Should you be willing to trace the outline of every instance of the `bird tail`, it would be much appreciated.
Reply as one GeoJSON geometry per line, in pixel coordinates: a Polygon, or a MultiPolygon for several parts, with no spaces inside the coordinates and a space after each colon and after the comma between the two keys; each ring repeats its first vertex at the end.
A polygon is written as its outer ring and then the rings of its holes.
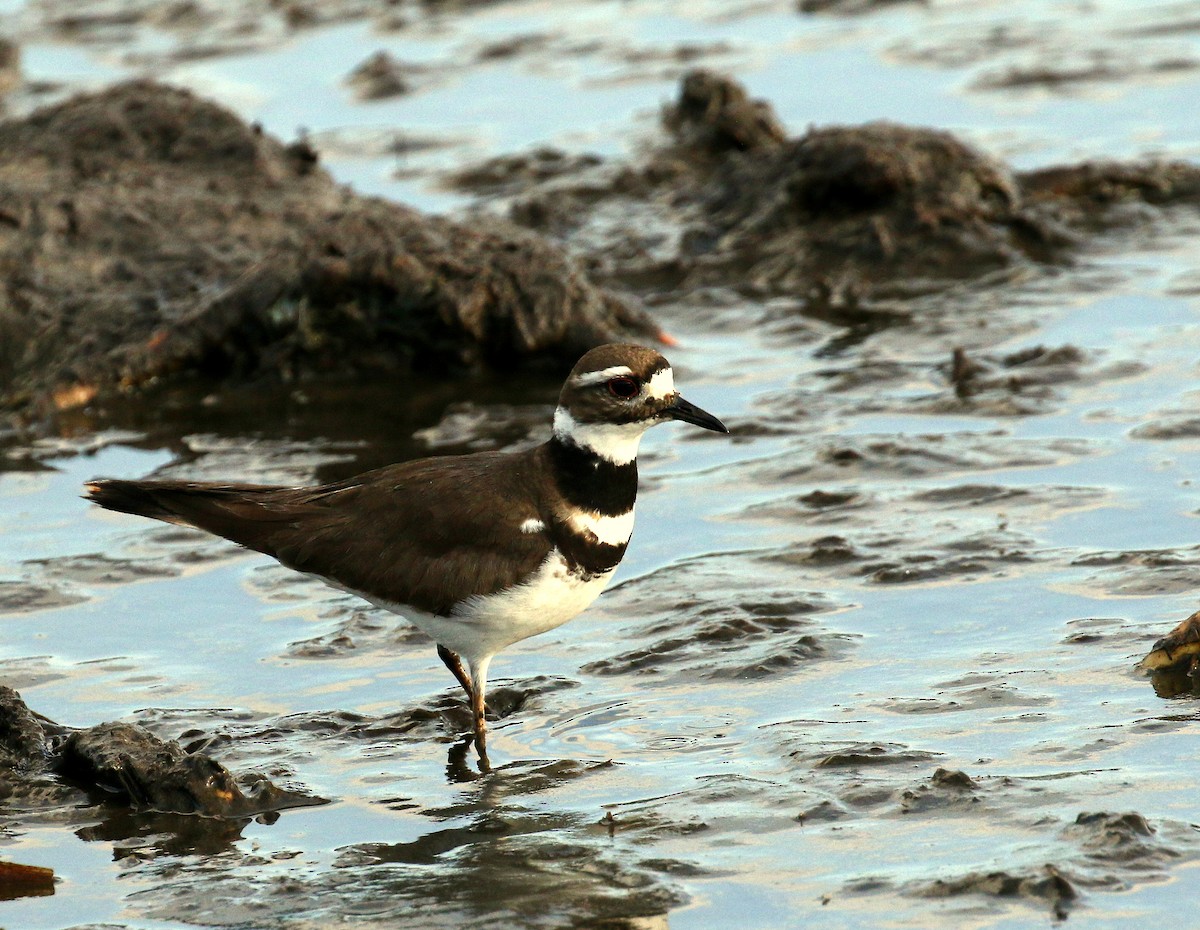
{"type": "Polygon", "coordinates": [[[107,509],[178,524],[191,525],[189,521],[169,505],[168,482],[150,482],[113,479],[96,479],[85,484],[85,498],[107,509]]]}
{"type": "Polygon", "coordinates": [[[159,480],[136,481],[115,479],[96,479],[85,484],[86,498],[108,509],[201,529],[259,551],[274,554],[273,535],[282,524],[288,524],[297,514],[297,508],[278,505],[280,494],[289,494],[289,489],[270,486],[159,480]]]}

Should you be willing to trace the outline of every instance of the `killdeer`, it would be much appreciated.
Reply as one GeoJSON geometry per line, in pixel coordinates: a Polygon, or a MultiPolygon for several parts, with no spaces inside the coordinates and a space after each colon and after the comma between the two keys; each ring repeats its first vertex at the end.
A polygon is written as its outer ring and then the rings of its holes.
{"type": "Polygon", "coordinates": [[[491,452],[425,459],[388,466],[342,481],[307,488],[175,481],[98,479],[86,484],[87,497],[105,508],[198,528],[231,540],[405,617],[436,641],[438,655],[466,692],[473,714],[475,744],[482,764],[487,766],[485,694],[489,664],[497,651],[563,624],[587,608],[606,586],[628,546],[634,523],[638,446],[646,429],[676,419],[718,432],[729,432],[717,418],[686,401],[676,391],[669,362],[654,350],[634,345],[610,343],[587,352],[574,367],[563,386],[548,441],[530,450],[512,453],[491,452]]]}

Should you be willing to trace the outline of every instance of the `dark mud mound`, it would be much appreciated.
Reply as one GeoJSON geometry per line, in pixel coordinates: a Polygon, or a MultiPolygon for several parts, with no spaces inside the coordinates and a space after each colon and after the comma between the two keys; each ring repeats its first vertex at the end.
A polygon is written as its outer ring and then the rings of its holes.
{"type": "MultiPolygon", "coordinates": [[[[945,131],[886,123],[812,128],[801,137],[788,139],[769,103],[752,99],[732,78],[698,69],[684,76],[678,100],[663,112],[669,137],[635,166],[585,168],[570,178],[558,177],[509,205],[514,220],[569,238],[585,228],[588,243],[601,241],[599,271],[615,280],[653,290],[722,286],[757,295],[810,295],[815,304],[857,307],[863,299],[921,295],[959,281],[1026,264],[1068,262],[1089,235],[1145,216],[1150,207],[1200,203],[1200,167],[1183,162],[1089,163],[1018,173],[945,131]]],[[[480,169],[459,174],[459,186],[488,194],[487,186],[473,186],[470,179],[490,173],[480,169]]]]}
{"type": "Polygon", "coordinates": [[[1200,201],[1200,168],[1181,162],[1110,163],[1063,166],[1019,174],[946,132],[887,123],[813,128],[800,138],[781,142],[777,133],[751,131],[754,125],[778,126],[766,103],[745,101],[745,92],[732,80],[703,71],[685,77],[678,103],[667,110],[665,122],[675,136],[674,155],[700,164],[718,148],[699,129],[714,131],[732,121],[756,144],[725,147],[736,152],[700,171],[683,172],[684,183],[693,183],[704,214],[681,241],[697,265],[749,269],[749,283],[762,291],[802,292],[822,282],[853,286],[972,277],[1025,260],[1052,262],[1067,258],[1085,230],[1101,230],[1127,218],[1120,209],[1133,204],[1161,206],[1200,201]],[[708,87],[708,108],[696,107],[694,87],[708,87]]]}
{"type": "Polygon", "coordinates": [[[803,292],[819,281],[873,283],[909,276],[923,279],[960,277],[965,268],[976,274],[1009,264],[1025,255],[1043,256],[1046,244],[1067,241],[1023,212],[1014,180],[1003,167],[945,132],[881,123],[860,126],[819,128],[759,156],[728,159],[702,186],[704,216],[683,238],[688,257],[710,273],[703,277],[720,277],[725,263],[749,268],[748,284],[761,291],[803,292]]]}
{"type": "Polygon", "coordinates": [[[240,785],[231,773],[210,756],[186,752],[176,741],[163,741],[139,726],[123,723],[106,723],[71,733],[62,744],[54,766],[61,776],[86,788],[109,792],[128,801],[136,809],[227,817],[245,817],[279,809],[321,803],[319,799],[278,788],[261,775],[240,785]]]}
{"type": "Polygon", "coordinates": [[[144,81],[67,101],[0,128],[0,412],[75,407],[107,392],[137,387],[184,371],[228,381],[491,364],[508,367],[534,356],[571,361],[588,347],[614,338],[656,332],[645,317],[592,285],[564,254],[535,237],[494,222],[464,227],[336,186],[303,142],[286,147],[222,108],[186,92],[144,81]]]}
{"type": "Polygon", "coordinates": [[[211,756],[186,751],[175,741],[163,741],[141,726],[125,723],[106,723],[75,731],[32,713],[16,691],[0,685],[0,792],[4,797],[74,807],[80,802],[72,784],[99,798],[120,801],[136,810],[230,818],[243,818],[294,807],[325,803],[321,798],[278,787],[264,777],[252,775],[238,779],[211,756]]]}

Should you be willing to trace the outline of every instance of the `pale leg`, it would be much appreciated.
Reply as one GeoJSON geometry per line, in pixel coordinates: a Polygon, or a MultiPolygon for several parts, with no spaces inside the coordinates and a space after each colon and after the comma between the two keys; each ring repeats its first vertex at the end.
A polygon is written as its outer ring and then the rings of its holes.
{"type": "Polygon", "coordinates": [[[490,655],[470,665],[470,674],[474,687],[471,701],[474,725],[476,746],[482,767],[489,767],[486,747],[485,693],[486,689],[488,667],[490,663],[490,655]]]}

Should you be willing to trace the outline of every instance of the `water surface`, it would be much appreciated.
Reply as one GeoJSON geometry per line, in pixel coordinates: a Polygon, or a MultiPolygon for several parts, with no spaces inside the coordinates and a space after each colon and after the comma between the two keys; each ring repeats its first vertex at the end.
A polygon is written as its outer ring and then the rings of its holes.
{"type": "MultiPolygon", "coordinates": [[[[198,826],[97,806],[66,813],[9,810],[3,856],[56,869],[55,897],[0,903],[5,926],[351,926],[1018,927],[1069,913],[1095,927],[1173,922],[1195,900],[1199,846],[1191,784],[1198,745],[1193,698],[1161,699],[1132,667],[1157,636],[1194,609],[1200,574],[1197,520],[1198,217],[1180,210],[1130,234],[1098,241],[1066,271],[962,288],[955,299],[915,308],[912,321],[845,344],[837,326],[800,318],[781,328],[756,304],[662,310],[681,346],[670,354],[689,398],[731,422],[734,439],[659,428],[645,440],[637,530],[615,587],[579,620],[501,655],[492,672],[513,703],[490,737],[496,770],[480,778],[457,734],[452,684],[427,641],[390,616],[219,541],[87,507],[76,495],[88,477],[162,475],[285,481],[334,478],[396,458],[523,442],[544,432],[557,386],[547,380],[462,382],[383,403],[378,385],[297,405],[274,398],[121,412],[52,441],[7,440],[0,480],[0,671],[39,713],[72,725],[131,719],[166,737],[202,733],[220,759],[335,800],[273,821],[198,826]],[[1055,380],[991,406],[956,409],[945,369],[955,346],[992,361],[1036,345],[1078,347],[1081,360],[1055,380]]],[[[868,17],[801,17],[790,3],[634,3],[491,3],[386,31],[364,18],[254,40],[206,58],[180,56],[175,34],[135,29],[87,44],[42,27],[37,4],[21,11],[26,77],[71,89],[147,72],[206,92],[286,138],[305,127],[335,174],[360,190],[443,211],[470,205],[439,182],[443,171],[541,143],[624,158],[655,134],[657,113],[691,63],[729,69],[775,106],[790,128],[882,118],[948,128],[1023,168],[1074,158],[1196,153],[1198,3],[1143,4],[1136,29],[1120,2],[900,4],[868,17]],[[342,78],[378,48],[423,68],[414,94],[358,103],[342,78]],[[532,35],[520,54],[480,59],[480,48],[532,35]]]]}

